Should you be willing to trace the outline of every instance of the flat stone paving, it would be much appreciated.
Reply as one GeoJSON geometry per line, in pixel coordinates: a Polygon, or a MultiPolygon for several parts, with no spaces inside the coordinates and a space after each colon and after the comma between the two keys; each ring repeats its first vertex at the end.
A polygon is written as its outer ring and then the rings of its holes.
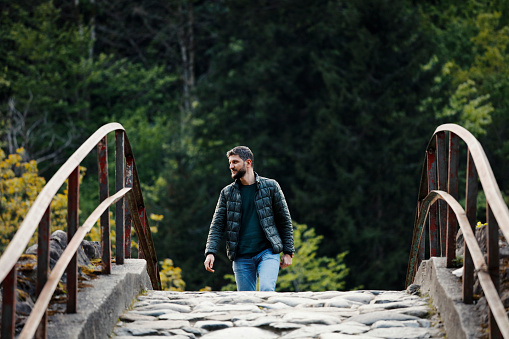
{"type": "Polygon", "coordinates": [[[443,327],[436,316],[431,316],[434,312],[429,306],[428,299],[409,294],[404,291],[342,291],[285,293],[277,292],[184,292],[150,291],[146,294],[138,296],[132,308],[122,315],[111,336],[117,339],[138,338],[157,338],[161,336],[170,336],[181,339],[197,338],[210,339],[258,339],[281,338],[285,339],[304,338],[337,339],[358,338],[444,338],[443,327]]]}

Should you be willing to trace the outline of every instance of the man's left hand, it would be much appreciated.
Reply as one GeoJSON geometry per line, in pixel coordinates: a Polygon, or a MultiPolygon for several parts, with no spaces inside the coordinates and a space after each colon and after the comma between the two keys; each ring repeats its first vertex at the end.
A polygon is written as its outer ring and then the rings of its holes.
{"type": "Polygon", "coordinates": [[[280,268],[284,269],[292,264],[292,256],[288,254],[284,254],[282,258],[281,257],[280,268]]]}

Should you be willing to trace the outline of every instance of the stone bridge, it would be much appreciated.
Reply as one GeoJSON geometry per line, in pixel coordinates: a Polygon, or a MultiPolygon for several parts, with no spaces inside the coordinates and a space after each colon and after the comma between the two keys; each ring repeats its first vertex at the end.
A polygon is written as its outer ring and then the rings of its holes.
{"type": "Polygon", "coordinates": [[[353,338],[475,338],[482,337],[477,310],[474,305],[464,305],[455,291],[460,291],[458,279],[446,268],[443,260],[435,258],[424,263],[415,280],[422,286],[412,285],[405,291],[360,290],[353,291],[299,292],[181,292],[152,290],[144,260],[128,259],[123,266],[113,265],[112,274],[91,281],[93,287],[84,289],[79,295],[80,310],[75,314],[56,314],[49,318],[48,338],[154,338],[164,336],[186,339],[191,338],[229,338],[233,339],[250,338],[260,339],[271,338],[311,338],[330,339],[353,338]]]}
{"type": "Polygon", "coordinates": [[[433,312],[428,305],[429,299],[395,291],[307,292],[294,293],[260,292],[179,292],[151,291],[138,297],[132,309],[122,314],[113,332],[120,339],[139,337],[172,336],[183,339],[196,338],[256,338],[260,339],[283,338],[316,338],[327,339],[355,337],[359,336],[381,338],[440,338],[444,336],[439,327],[427,316],[433,312]]]}
{"type": "Polygon", "coordinates": [[[19,338],[46,338],[57,338],[157,337],[172,336],[179,338],[341,338],[353,337],[376,338],[480,338],[485,337],[500,338],[499,332],[509,339],[509,320],[500,293],[503,281],[500,276],[500,238],[509,239],[509,210],[503,199],[484,151],[474,136],[460,126],[448,124],[438,127],[427,146],[420,185],[406,285],[411,291],[340,291],[284,293],[250,292],[161,292],[161,284],[156,255],[132,150],[123,126],[113,122],[100,128],[67,160],[42,190],[0,259],[0,281],[2,285],[2,338],[15,338],[15,328],[21,331],[19,338]],[[16,318],[16,299],[27,300],[17,289],[17,262],[36,230],[38,236],[37,259],[37,299],[31,313],[20,310],[21,318],[30,313],[25,325],[16,318]],[[83,224],[79,226],[79,165],[92,150],[97,150],[99,174],[100,203],[83,224]],[[50,266],[50,210],[52,199],[68,179],[68,201],[67,246],[56,263],[50,266]],[[99,219],[101,229],[101,276],[79,287],[76,254],[82,241],[99,219]],[[465,191],[465,210],[458,201],[459,137],[467,144],[467,185],[465,191]],[[474,233],[476,222],[478,180],[482,185],[486,200],[485,240],[479,241],[474,233]],[[47,308],[61,278],[66,275],[67,313],[57,313],[47,308]],[[464,238],[463,287],[452,273],[456,250],[456,233],[459,227],[464,238]],[[107,136],[111,132],[115,132],[115,194],[109,196],[107,136]],[[114,265],[112,261],[109,207],[115,205],[116,244],[114,265]],[[131,228],[136,232],[140,252],[145,260],[131,259],[131,228]],[[484,296],[474,292],[474,273],[484,296]]]}

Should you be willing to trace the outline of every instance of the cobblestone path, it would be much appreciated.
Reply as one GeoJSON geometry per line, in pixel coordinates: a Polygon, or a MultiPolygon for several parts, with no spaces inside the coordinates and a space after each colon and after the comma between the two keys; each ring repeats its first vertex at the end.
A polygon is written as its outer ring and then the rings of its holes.
{"type": "Polygon", "coordinates": [[[258,339],[281,338],[288,339],[301,338],[339,339],[382,338],[443,338],[442,325],[436,320],[438,316],[429,316],[434,312],[428,305],[428,299],[409,294],[404,291],[361,291],[341,292],[337,291],[288,293],[264,292],[182,292],[150,291],[146,294],[139,296],[131,309],[124,313],[115,327],[112,337],[117,339],[136,338],[160,338],[160,336],[170,336],[181,339],[197,338],[208,339],[258,339]]]}

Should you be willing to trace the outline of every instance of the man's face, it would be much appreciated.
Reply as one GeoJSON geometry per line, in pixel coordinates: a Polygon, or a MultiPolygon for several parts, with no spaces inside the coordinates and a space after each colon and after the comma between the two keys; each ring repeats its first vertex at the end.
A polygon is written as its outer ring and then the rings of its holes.
{"type": "Polygon", "coordinates": [[[229,166],[231,173],[232,178],[235,179],[239,179],[243,177],[246,173],[246,163],[237,155],[231,155],[229,158],[229,166]]]}

